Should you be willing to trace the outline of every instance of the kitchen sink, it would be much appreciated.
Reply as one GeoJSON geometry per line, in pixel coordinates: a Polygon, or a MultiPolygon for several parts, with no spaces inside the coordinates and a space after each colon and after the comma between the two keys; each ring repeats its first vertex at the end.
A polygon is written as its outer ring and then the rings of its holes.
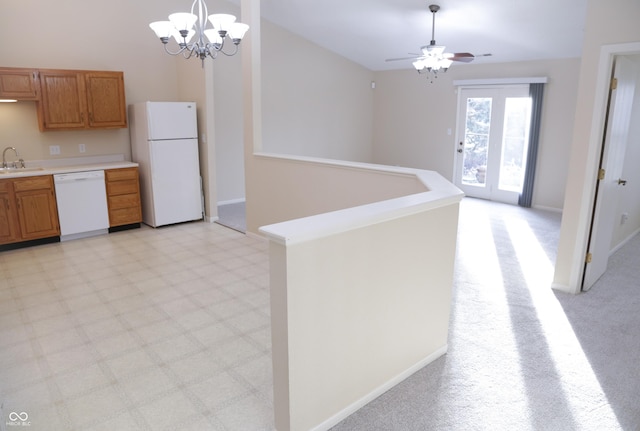
{"type": "Polygon", "coordinates": [[[17,168],[12,167],[8,168],[0,168],[0,174],[6,174],[25,173],[29,172],[40,171],[44,169],[45,168],[39,167],[31,167],[17,168]]]}

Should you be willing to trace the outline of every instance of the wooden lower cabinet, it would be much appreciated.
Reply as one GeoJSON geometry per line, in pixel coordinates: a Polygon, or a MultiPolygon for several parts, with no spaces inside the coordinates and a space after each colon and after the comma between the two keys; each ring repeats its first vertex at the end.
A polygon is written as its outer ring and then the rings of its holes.
{"type": "Polygon", "coordinates": [[[60,233],[56,201],[52,176],[48,175],[0,180],[0,204],[4,206],[0,211],[0,222],[4,222],[0,228],[0,244],[4,244],[45,238],[59,236],[60,233]]]}
{"type": "Polygon", "coordinates": [[[110,227],[115,227],[133,224],[139,224],[142,220],[141,203],[140,199],[138,169],[136,166],[132,168],[126,168],[105,170],[105,177],[109,215],[110,227]]]}
{"type": "Polygon", "coordinates": [[[17,217],[17,212],[15,198],[13,192],[12,180],[0,180],[0,244],[3,244],[15,242],[19,239],[19,233],[17,217]]]}

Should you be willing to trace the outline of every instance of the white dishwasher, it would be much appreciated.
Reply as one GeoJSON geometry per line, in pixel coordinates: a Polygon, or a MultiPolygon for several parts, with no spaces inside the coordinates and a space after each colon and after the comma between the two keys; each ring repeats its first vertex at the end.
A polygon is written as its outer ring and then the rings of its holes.
{"type": "Polygon", "coordinates": [[[54,180],[61,235],[61,241],[108,233],[109,224],[107,203],[106,188],[103,170],[58,174],[54,175],[54,180]]]}

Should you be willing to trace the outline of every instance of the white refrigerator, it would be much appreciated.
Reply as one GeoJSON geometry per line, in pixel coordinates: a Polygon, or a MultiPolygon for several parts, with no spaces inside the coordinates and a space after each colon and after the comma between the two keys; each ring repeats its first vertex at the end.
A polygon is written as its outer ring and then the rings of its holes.
{"type": "Polygon", "coordinates": [[[143,102],[130,105],[129,112],[132,159],[139,164],[141,198],[143,222],[148,225],[154,227],[202,219],[203,215],[201,181],[199,163],[197,129],[196,104],[192,102],[143,102]]]}

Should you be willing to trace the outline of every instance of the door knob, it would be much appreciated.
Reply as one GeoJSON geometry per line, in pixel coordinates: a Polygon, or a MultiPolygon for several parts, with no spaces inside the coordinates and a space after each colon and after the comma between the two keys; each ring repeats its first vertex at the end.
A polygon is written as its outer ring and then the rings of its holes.
{"type": "Polygon", "coordinates": [[[618,182],[619,185],[625,186],[627,182],[627,180],[619,179],[618,182]]]}
{"type": "Polygon", "coordinates": [[[457,149],[458,154],[459,153],[462,153],[464,151],[461,149],[457,149]]]}

